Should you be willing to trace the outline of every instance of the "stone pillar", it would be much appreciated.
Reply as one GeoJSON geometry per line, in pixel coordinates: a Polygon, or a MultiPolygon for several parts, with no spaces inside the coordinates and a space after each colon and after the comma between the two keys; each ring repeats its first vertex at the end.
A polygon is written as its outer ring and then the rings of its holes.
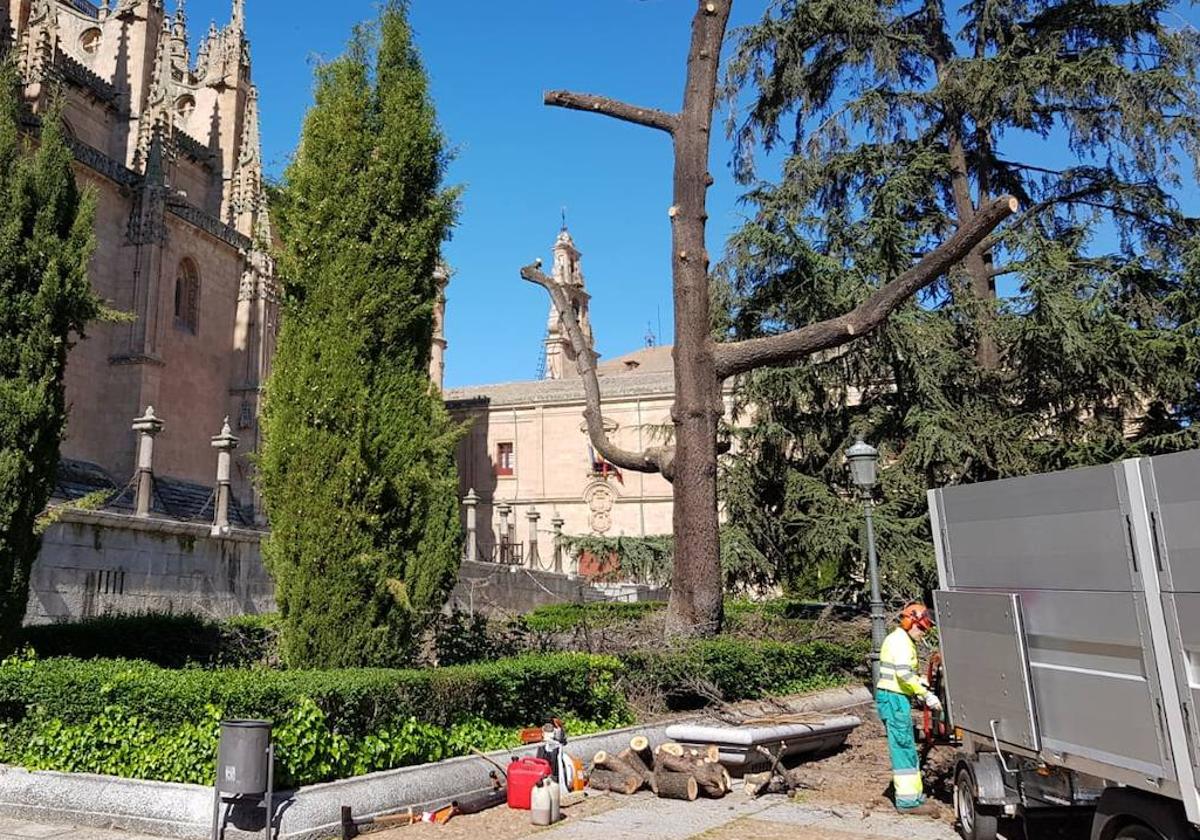
{"type": "Polygon", "coordinates": [[[473,561],[478,560],[477,537],[477,514],[478,496],[472,487],[463,499],[463,504],[466,511],[466,526],[467,532],[466,559],[473,561]]]}
{"type": "Polygon", "coordinates": [[[497,512],[500,518],[500,526],[496,549],[497,551],[497,562],[508,562],[508,551],[507,547],[509,539],[508,521],[508,517],[512,510],[511,506],[505,502],[501,502],[497,507],[497,512]]]}
{"type": "Polygon", "coordinates": [[[152,406],[148,406],[144,415],[133,421],[132,428],[138,435],[138,458],[137,463],[135,515],[145,517],[150,515],[153,483],[153,439],[163,428],[164,422],[156,417],[152,406]]]}
{"type": "Polygon", "coordinates": [[[553,571],[559,574],[563,573],[562,554],[562,530],[565,522],[560,513],[556,511],[551,521],[554,533],[553,571]]]}
{"type": "Polygon", "coordinates": [[[220,434],[211,438],[211,444],[218,452],[218,459],[216,497],[214,507],[214,519],[211,533],[215,536],[229,533],[229,506],[231,494],[231,470],[232,452],[239,446],[239,439],[232,434],[228,416],[226,417],[220,434]]]}
{"type": "Polygon", "coordinates": [[[443,390],[445,365],[445,356],[448,343],[445,336],[444,325],[447,299],[445,293],[449,280],[449,271],[445,264],[439,263],[434,273],[434,279],[437,290],[434,312],[434,324],[430,360],[430,378],[439,391],[443,390]]]}
{"type": "Polygon", "coordinates": [[[540,563],[538,548],[538,524],[541,514],[537,511],[535,507],[531,506],[526,514],[529,525],[529,539],[528,562],[530,569],[536,570],[540,563]]]}

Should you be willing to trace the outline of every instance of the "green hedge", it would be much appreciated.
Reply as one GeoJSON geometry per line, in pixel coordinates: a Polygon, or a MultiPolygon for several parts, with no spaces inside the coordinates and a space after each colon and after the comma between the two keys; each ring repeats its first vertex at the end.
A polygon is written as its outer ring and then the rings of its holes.
{"type": "Polygon", "coordinates": [[[620,685],[626,695],[635,698],[660,697],[670,709],[696,708],[711,703],[713,693],[725,702],[804,692],[843,683],[866,663],[870,648],[869,641],[847,645],[818,642],[798,644],[771,642],[750,643],[733,639],[716,639],[694,643],[680,651],[637,651],[622,655],[623,670],[620,685]]]}
{"type": "Polygon", "coordinates": [[[135,661],[54,659],[34,661],[10,660],[0,667],[0,713],[5,720],[20,719],[24,707],[37,706],[68,722],[87,721],[113,706],[132,710],[147,720],[170,726],[201,720],[208,705],[218,707],[226,717],[282,718],[304,698],[312,699],[339,732],[361,736],[412,716],[433,724],[448,725],[464,717],[477,716],[499,724],[522,725],[541,722],[550,715],[571,712],[582,718],[603,719],[623,710],[623,700],[612,684],[621,664],[614,658],[579,654],[528,655],[490,663],[421,670],[353,669],[322,671],[250,669],[205,670],[197,669],[170,670],[135,661]]]}
{"type": "Polygon", "coordinates": [[[18,637],[18,648],[31,647],[41,658],[72,657],[81,659],[114,658],[143,660],[168,668],[177,668],[192,665],[231,667],[246,667],[258,664],[271,664],[277,660],[275,652],[278,623],[278,614],[244,616],[218,621],[191,614],[166,614],[162,613],[122,614],[117,613],[83,620],[24,627],[18,637]]]}
{"type": "Polygon", "coordinates": [[[567,632],[586,626],[594,629],[638,620],[651,613],[665,608],[665,602],[647,601],[643,602],[616,602],[564,603],[545,605],[523,615],[520,619],[529,630],[536,632],[567,632]]]}
{"type": "Polygon", "coordinates": [[[611,657],[559,654],[521,657],[486,664],[422,670],[353,669],[334,671],[308,671],[164,669],[142,661],[11,658],[0,665],[0,760],[36,769],[54,769],[210,784],[219,719],[233,717],[267,718],[275,722],[282,784],[310,783],[463,754],[472,746],[495,749],[513,743],[515,729],[557,716],[569,718],[576,732],[628,722],[628,707],[614,684],[621,664],[611,657]]]}
{"type": "Polygon", "coordinates": [[[574,735],[631,722],[631,702],[651,697],[674,709],[702,706],[716,695],[728,701],[801,691],[842,682],[865,663],[868,645],[753,643],[726,639],[693,643],[681,649],[623,654],[620,658],[569,653],[528,655],[481,664],[417,670],[355,669],[324,671],[252,669],[165,669],[142,661],[11,658],[0,664],[0,761],[27,767],[210,784],[220,718],[266,718],[274,721],[280,785],[306,784],[465,754],[470,748],[497,749],[516,745],[516,729],[556,716],[566,718],[574,735]]]}

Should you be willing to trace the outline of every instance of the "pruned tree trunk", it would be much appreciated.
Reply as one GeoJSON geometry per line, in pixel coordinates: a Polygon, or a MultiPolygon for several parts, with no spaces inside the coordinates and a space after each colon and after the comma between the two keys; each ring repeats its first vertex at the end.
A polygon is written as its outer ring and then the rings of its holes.
{"type": "Polygon", "coordinates": [[[673,355],[675,370],[675,400],[672,412],[675,435],[673,529],[676,549],[666,625],[669,637],[707,636],[719,632],[723,617],[723,583],[720,566],[717,485],[717,425],[724,412],[722,384],[716,374],[709,286],[709,256],[706,245],[708,164],[720,51],[731,8],[731,1],[700,2],[693,22],[685,91],[679,126],[674,135],[675,157],[673,188],[672,264],[675,336],[673,355]]]}
{"type": "Polygon", "coordinates": [[[678,114],[629,104],[598,95],[549,90],[544,98],[547,105],[597,113],[664,132],[672,137],[674,153],[673,202],[668,214],[672,225],[672,273],[675,329],[674,366],[673,445],[633,453],[616,446],[605,431],[595,355],[564,292],[534,264],[520,269],[522,277],[545,288],[563,321],[575,351],[586,398],[585,420],[592,445],[605,459],[623,469],[660,473],[674,485],[674,566],[665,628],[670,637],[708,636],[719,632],[722,623],[723,583],[720,565],[717,486],[718,424],[725,411],[723,382],[764,366],[788,364],[861,338],[881,326],[890,313],[969,255],[1017,206],[1007,195],[978,208],[949,239],[898,277],[882,282],[867,300],[846,314],[778,335],[717,345],[713,340],[706,230],[706,193],[712,182],[708,167],[720,52],[733,0],[698,0],[693,19],[682,110],[678,114]]]}

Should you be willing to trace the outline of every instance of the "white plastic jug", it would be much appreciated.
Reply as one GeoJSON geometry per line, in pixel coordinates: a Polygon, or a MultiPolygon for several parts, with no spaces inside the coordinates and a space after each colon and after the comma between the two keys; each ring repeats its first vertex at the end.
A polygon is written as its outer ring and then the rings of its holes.
{"type": "Polygon", "coordinates": [[[550,788],[558,785],[548,778],[538,783],[531,791],[531,823],[536,826],[547,826],[551,824],[552,809],[550,788]]]}

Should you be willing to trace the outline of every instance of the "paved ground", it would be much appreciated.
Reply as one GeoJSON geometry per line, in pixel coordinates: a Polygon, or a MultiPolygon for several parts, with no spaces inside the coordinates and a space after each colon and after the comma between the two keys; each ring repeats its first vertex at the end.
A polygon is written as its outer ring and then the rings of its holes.
{"type": "MultiPolygon", "coordinates": [[[[860,808],[833,804],[792,802],[778,796],[752,801],[736,794],[720,801],[700,800],[690,803],[660,800],[646,793],[626,798],[601,793],[567,809],[564,821],[550,829],[531,827],[528,813],[497,809],[482,815],[459,818],[444,826],[421,825],[368,834],[370,840],[420,840],[427,838],[489,840],[522,840],[536,836],[540,840],[618,840],[624,838],[667,840],[857,840],[868,837],[901,840],[953,840],[957,836],[947,823],[927,818],[901,817],[883,810],[867,813],[860,808]]],[[[150,836],[64,825],[48,825],[0,818],[0,840],[161,840],[150,836]]]]}
{"type": "Polygon", "coordinates": [[[25,840],[94,840],[163,840],[158,838],[121,832],[78,827],[69,825],[48,825],[5,818],[0,818],[0,840],[14,840],[18,838],[25,840]]]}
{"type": "Polygon", "coordinates": [[[472,817],[460,817],[443,826],[413,826],[367,835],[374,840],[426,840],[437,837],[447,840],[574,840],[617,840],[625,838],[648,840],[855,840],[868,837],[892,838],[896,840],[954,840],[957,836],[948,822],[918,817],[902,817],[889,810],[865,811],[860,807],[818,802],[792,802],[781,796],[752,800],[735,793],[722,800],[699,800],[690,803],[661,800],[645,793],[630,798],[603,794],[565,810],[565,820],[552,828],[536,828],[529,825],[529,813],[499,809],[472,817]]]}

